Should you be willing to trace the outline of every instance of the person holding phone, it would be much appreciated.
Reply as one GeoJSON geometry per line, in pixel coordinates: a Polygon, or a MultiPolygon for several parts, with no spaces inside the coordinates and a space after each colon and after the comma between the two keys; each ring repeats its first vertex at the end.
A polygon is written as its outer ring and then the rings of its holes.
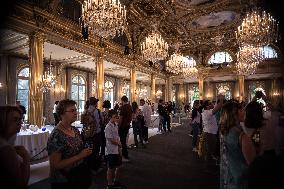
{"type": "Polygon", "coordinates": [[[88,167],[84,166],[84,159],[92,154],[92,148],[87,147],[87,148],[84,147],[82,138],[80,133],[78,129],[71,125],[77,118],[77,111],[76,102],[72,100],[67,99],[59,102],[56,108],[56,112],[60,120],[58,124],[54,129],[49,137],[47,144],[47,150],[49,155],[50,169],[50,180],[52,189],[66,188],[75,189],[87,189],[91,184],[91,173],[88,169],[88,167]],[[74,174],[76,178],[74,180],[74,174]]]}

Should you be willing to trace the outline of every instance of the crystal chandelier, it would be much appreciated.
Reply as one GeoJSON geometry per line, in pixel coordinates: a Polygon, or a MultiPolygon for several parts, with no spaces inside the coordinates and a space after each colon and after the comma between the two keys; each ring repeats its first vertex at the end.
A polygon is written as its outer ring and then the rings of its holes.
{"type": "Polygon", "coordinates": [[[198,69],[196,67],[196,63],[192,57],[185,57],[181,55],[178,53],[174,53],[166,63],[166,71],[170,72],[177,75],[180,74],[184,75],[182,76],[188,78],[193,78],[197,77],[198,73],[198,69]]]}
{"type": "Polygon", "coordinates": [[[274,42],[274,41],[277,42],[278,38],[278,22],[268,13],[264,11],[256,10],[254,10],[246,15],[246,16],[243,20],[241,25],[238,28],[236,32],[235,31],[236,35],[237,42],[239,46],[244,46],[248,44],[251,45],[257,46],[261,46],[268,45],[274,42]]]}
{"type": "Polygon", "coordinates": [[[166,63],[166,71],[170,72],[174,74],[179,74],[183,72],[183,69],[187,67],[186,58],[180,54],[178,53],[174,53],[166,63]]]}
{"type": "Polygon", "coordinates": [[[87,28],[100,36],[104,38],[111,37],[115,37],[116,35],[120,35],[122,34],[126,24],[126,10],[125,6],[122,6],[119,0],[84,0],[84,3],[82,5],[82,15],[80,19],[80,24],[81,22],[82,27],[87,28]]]}
{"type": "Polygon", "coordinates": [[[236,70],[239,75],[243,75],[245,76],[249,75],[254,74],[256,70],[259,63],[260,62],[262,61],[264,57],[261,48],[252,46],[253,45],[247,45],[245,46],[240,48],[239,52],[237,53],[237,57],[236,70]]]}
{"type": "Polygon", "coordinates": [[[124,83],[122,87],[122,94],[128,96],[129,96],[129,86],[125,80],[124,83]]]}
{"type": "Polygon", "coordinates": [[[139,89],[138,87],[136,94],[137,94],[139,98],[146,97],[147,95],[147,90],[146,86],[143,88],[141,88],[141,85],[139,89]]]}
{"type": "Polygon", "coordinates": [[[45,93],[47,92],[55,85],[56,81],[56,77],[53,75],[51,65],[51,54],[50,56],[49,67],[47,71],[45,71],[38,83],[38,87],[41,91],[45,93]]]}
{"type": "Polygon", "coordinates": [[[159,98],[161,98],[162,94],[162,92],[159,88],[156,93],[156,97],[159,98]]]}
{"type": "Polygon", "coordinates": [[[156,28],[150,35],[146,37],[145,41],[141,44],[141,51],[143,58],[154,63],[160,60],[161,60],[165,59],[168,54],[168,46],[167,42],[165,42],[161,35],[158,32],[156,28]]]}
{"type": "Polygon", "coordinates": [[[103,89],[105,93],[110,94],[113,90],[113,84],[109,81],[107,81],[104,86],[104,89],[103,89]]]}
{"type": "Polygon", "coordinates": [[[198,69],[196,67],[196,61],[191,57],[185,57],[186,61],[186,65],[182,70],[183,77],[188,78],[197,78],[198,74],[198,69]]]}
{"type": "Polygon", "coordinates": [[[197,70],[196,66],[189,66],[185,68],[183,68],[183,72],[182,73],[184,78],[197,78],[198,74],[198,68],[197,70]]]}

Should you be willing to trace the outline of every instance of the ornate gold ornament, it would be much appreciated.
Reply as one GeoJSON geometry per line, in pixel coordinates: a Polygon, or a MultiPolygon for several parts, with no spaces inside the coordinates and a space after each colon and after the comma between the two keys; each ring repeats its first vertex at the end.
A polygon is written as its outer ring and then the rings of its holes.
{"type": "Polygon", "coordinates": [[[240,47],[238,54],[237,52],[237,57],[236,70],[238,74],[238,75],[242,75],[246,76],[249,75],[254,74],[260,61],[262,61],[264,58],[261,48],[252,46],[253,45],[247,45],[243,47],[240,47]]]}

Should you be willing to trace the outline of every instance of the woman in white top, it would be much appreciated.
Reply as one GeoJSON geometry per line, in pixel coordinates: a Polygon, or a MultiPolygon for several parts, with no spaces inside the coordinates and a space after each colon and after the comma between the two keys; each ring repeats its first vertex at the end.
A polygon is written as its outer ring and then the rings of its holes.
{"type": "Polygon", "coordinates": [[[60,101],[55,101],[53,112],[55,123],[55,127],[59,122],[60,121],[56,113],[56,108],[59,102],[60,101]]]}

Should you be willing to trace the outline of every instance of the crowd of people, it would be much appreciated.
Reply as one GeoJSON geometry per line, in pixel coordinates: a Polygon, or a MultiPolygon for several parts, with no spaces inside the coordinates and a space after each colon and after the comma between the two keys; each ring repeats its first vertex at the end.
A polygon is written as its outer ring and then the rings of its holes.
{"type": "Polygon", "coordinates": [[[106,100],[103,103],[103,112],[98,109],[98,100],[94,97],[90,97],[85,104],[85,109],[81,116],[81,122],[83,125],[82,131],[80,136],[79,130],[71,125],[77,118],[78,113],[74,101],[70,100],[63,100],[58,102],[55,107],[56,111],[56,118],[60,120],[48,139],[47,146],[50,162],[50,180],[53,188],[88,188],[90,184],[90,178],[84,174],[73,180],[75,172],[90,172],[96,174],[105,163],[107,166],[107,178],[108,188],[121,185],[119,181],[119,168],[122,162],[130,162],[128,150],[128,143],[129,131],[132,125],[133,129],[135,148],[142,147],[144,148],[148,142],[148,128],[151,124],[152,109],[149,101],[146,103],[144,99],[140,99],[139,104],[136,102],[129,103],[127,96],[122,96],[120,105],[116,105],[111,109],[110,101],[106,100]]]}
{"type": "Polygon", "coordinates": [[[277,138],[277,128],[280,128],[280,114],[281,109],[274,108],[268,101],[266,97],[261,91],[257,91],[255,97],[247,104],[233,100],[225,100],[223,95],[219,96],[217,102],[214,104],[209,100],[202,101],[198,100],[194,101],[191,113],[192,149],[195,153],[203,147],[197,144],[204,141],[204,151],[203,156],[205,161],[204,170],[206,172],[214,174],[220,173],[220,187],[225,189],[230,188],[236,189],[243,188],[269,188],[277,184],[283,185],[278,175],[275,170],[282,171],[284,160],[283,151],[283,147],[278,144],[283,138],[277,138]],[[266,103],[265,107],[260,100],[261,99],[266,103]]]}
{"type": "MultiPolygon", "coordinates": [[[[200,142],[204,139],[204,171],[211,174],[220,173],[220,188],[250,188],[268,188],[277,184],[283,186],[280,176],[275,170],[281,171],[283,167],[283,145],[279,144],[276,133],[280,118],[280,110],[271,105],[264,94],[258,91],[252,101],[247,104],[233,100],[226,100],[221,94],[215,104],[209,100],[195,100],[190,114],[190,124],[192,132],[192,149],[194,153],[200,152],[200,142]],[[258,100],[263,99],[266,103],[266,107],[258,100]]],[[[140,98],[139,104],[135,102],[130,103],[127,97],[123,96],[120,103],[111,108],[111,103],[107,99],[103,103],[103,110],[98,109],[99,98],[91,97],[87,100],[81,117],[82,131],[71,125],[78,119],[78,114],[76,102],[68,99],[56,101],[53,112],[56,124],[47,142],[47,148],[50,164],[50,181],[52,189],[76,188],[87,189],[92,183],[92,174],[96,174],[102,166],[107,165],[107,188],[122,186],[119,179],[122,162],[130,162],[128,141],[130,128],[133,127],[134,143],[134,148],[145,148],[148,142],[148,129],[151,125],[151,116],[153,112],[153,107],[150,102],[140,98]]],[[[27,112],[17,102],[17,106],[0,106],[0,148],[1,178],[12,188],[27,188],[30,172],[30,158],[26,149],[22,146],[14,146],[15,135],[20,131],[23,120],[23,114],[27,112]]],[[[158,131],[159,133],[171,132],[172,115],[174,111],[173,103],[160,100],[156,108],[160,121],[158,131]]]]}

